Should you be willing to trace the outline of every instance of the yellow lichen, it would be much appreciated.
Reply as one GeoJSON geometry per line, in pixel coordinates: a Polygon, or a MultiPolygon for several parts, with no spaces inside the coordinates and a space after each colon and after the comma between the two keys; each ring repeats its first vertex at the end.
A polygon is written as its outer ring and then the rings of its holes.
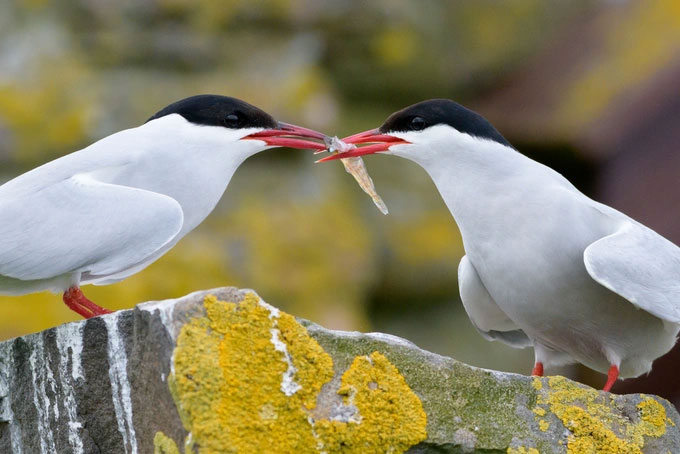
{"type": "Polygon", "coordinates": [[[206,297],[205,306],[208,317],[191,320],[181,331],[175,356],[175,373],[180,407],[190,415],[188,427],[200,448],[201,453],[223,453],[228,446],[239,452],[265,452],[275,445],[283,452],[296,452],[316,444],[313,435],[309,429],[308,415],[303,408],[312,409],[321,386],[332,379],[332,360],[290,315],[281,313],[277,318],[254,294],[250,294],[239,304],[221,302],[212,297],[206,297]],[[292,328],[288,329],[287,338],[298,340],[298,356],[308,363],[289,377],[291,390],[299,381],[307,385],[288,397],[282,390],[282,384],[289,369],[284,352],[276,349],[273,336],[283,337],[277,323],[287,319],[293,319],[292,328]],[[191,345],[181,341],[182,334],[186,334],[191,345]],[[201,368],[202,358],[211,363],[201,368]],[[186,359],[189,364],[184,365],[181,359],[186,359]],[[198,329],[203,340],[196,336],[198,329]],[[305,338],[301,343],[297,337],[305,338]]]}
{"type": "Polygon", "coordinates": [[[532,387],[536,390],[538,391],[542,389],[543,385],[543,384],[540,378],[536,377],[534,377],[532,381],[532,387]]]}
{"type": "Polygon", "coordinates": [[[179,454],[179,451],[174,441],[170,438],[165,435],[161,432],[157,432],[154,437],[154,454],[179,454]]]}
{"type": "Polygon", "coordinates": [[[401,453],[414,444],[426,438],[425,424],[426,418],[421,402],[409,388],[401,374],[382,354],[375,352],[368,356],[356,357],[349,369],[343,374],[342,381],[338,394],[342,395],[346,405],[354,405],[358,410],[359,417],[356,422],[345,423],[335,420],[319,420],[315,425],[316,432],[323,441],[323,451],[340,454],[358,453],[401,453]]]}
{"type": "Polygon", "coordinates": [[[546,432],[549,428],[550,427],[550,423],[547,421],[542,419],[542,420],[539,421],[539,428],[542,432],[546,432]]]}
{"type": "Polygon", "coordinates": [[[541,416],[545,416],[546,412],[545,409],[544,409],[540,407],[536,407],[531,411],[537,415],[543,417],[541,416]]]}
{"type": "MultiPolygon", "coordinates": [[[[567,439],[567,454],[641,454],[645,437],[659,437],[665,433],[668,420],[663,406],[653,399],[647,398],[637,405],[640,415],[639,421],[633,422],[612,412],[607,404],[608,397],[592,389],[580,386],[562,377],[550,377],[548,381],[549,388],[538,394],[537,407],[532,410],[536,414],[540,413],[539,409],[548,410],[560,419],[564,425],[571,433],[567,439]]],[[[543,431],[547,430],[549,422],[541,420],[538,427],[543,431]],[[545,423],[545,430],[541,423],[545,423]]]]}
{"type": "Polygon", "coordinates": [[[306,409],[311,410],[316,406],[316,398],[324,383],[331,380],[333,376],[333,363],[331,357],[310,337],[305,329],[289,314],[281,313],[278,322],[282,340],[286,344],[293,365],[297,371],[295,380],[301,388],[305,390],[302,401],[306,409]]]}
{"type": "Polygon", "coordinates": [[[400,453],[426,438],[426,417],[419,399],[412,392],[399,372],[384,356],[377,352],[368,357],[358,357],[343,376],[342,385],[338,393],[346,398],[346,404],[356,406],[355,417],[349,421],[315,419],[313,414],[321,388],[331,380],[334,374],[332,359],[294,318],[265,304],[254,294],[248,294],[240,304],[219,301],[212,296],[204,300],[207,316],[194,318],[184,325],[178,337],[174,357],[175,372],[169,383],[185,427],[191,434],[191,439],[200,454],[239,453],[367,453],[400,453]]]}
{"type": "Polygon", "coordinates": [[[535,448],[515,447],[516,448],[510,447],[507,450],[507,454],[540,454],[540,452],[535,448]]]}
{"type": "Polygon", "coordinates": [[[673,422],[666,416],[665,408],[657,401],[652,398],[646,398],[638,404],[637,407],[640,413],[640,417],[641,421],[638,425],[639,431],[644,433],[642,434],[658,437],[666,433],[666,425],[673,422]]]}

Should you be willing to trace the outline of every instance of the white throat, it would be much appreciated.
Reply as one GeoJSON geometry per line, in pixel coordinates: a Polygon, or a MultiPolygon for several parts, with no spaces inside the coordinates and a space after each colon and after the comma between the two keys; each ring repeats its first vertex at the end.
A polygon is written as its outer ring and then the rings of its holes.
{"type": "Polygon", "coordinates": [[[449,126],[439,125],[420,133],[411,132],[394,134],[414,144],[393,146],[388,153],[409,159],[421,165],[431,177],[459,227],[465,243],[472,238],[482,239],[497,235],[499,230],[516,221],[513,217],[518,205],[528,204],[540,197],[541,192],[546,186],[558,184],[573,188],[570,183],[555,171],[526,157],[512,148],[491,140],[478,138],[459,132],[449,126]]]}
{"type": "Polygon", "coordinates": [[[491,196],[505,184],[504,180],[523,171],[530,163],[539,164],[530,160],[511,148],[491,140],[473,137],[467,134],[461,133],[446,125],[437,125],[422,133],[410,132],[393,134],[412,143],[412,145],[398,145],[391,148],[389,153],[406,158],[415,162],[425,169],[436,185],[447,205],[455,217],[472,201],[480,197],[491,196]]]}
{"type": "Polygon", "coordinates": [[[200,126],[187,121],[179,115],[174,114],[154,120],[131,131],[137,131],[139,151],[134,154],[135,165],[128,168],[123,179],[114,177],[112,183],[123,184],[165,194],[173,198],[179,202],[184,212],[184,223],[182,234],[186,233],[198,225],[214,208],[224,192],[236,169],[249,157],[267,148],[262,141],[252,140],[238,140],[253,131],[207,126],[200,126]],[[153,168],[154,178],[149,178],[148,168],[153,168]]]}

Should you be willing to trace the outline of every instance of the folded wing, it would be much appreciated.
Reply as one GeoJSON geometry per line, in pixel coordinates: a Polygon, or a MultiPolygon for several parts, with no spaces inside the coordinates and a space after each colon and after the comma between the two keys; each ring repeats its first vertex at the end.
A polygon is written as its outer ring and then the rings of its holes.
{"type": "Polygon", "coordinates": [[[461,260],[458,270],[459,287],[462,302],[472,323],[484,338],[491,341],[498,340],[515,348],[525,348],[533,345],[532,340],[501,310],[488,292],[477,272],[468,258],[464,256],[461,260]]]}
{"type": "Polygon", "coordinates": [[[616,232],[589,245],[584,252],[584,261],[588,272],[593,279],[610,290],[620,295],[639,308],[669,322],[680,323],[680,248],[650,229],[633,221],[628,221],[616,232]]]}
{"type": "Polygon", "coordinates": [[[99,275],[113,273],[143,260],[168,242],[180,231],[183,221],[183,212],[177,201],[165,195],[135,188],[99,182],[85,175],[77,175],[31,193],[0,201],[0,275],[23,280],[45,279],[72,272],[88,272],[99,275]]]}

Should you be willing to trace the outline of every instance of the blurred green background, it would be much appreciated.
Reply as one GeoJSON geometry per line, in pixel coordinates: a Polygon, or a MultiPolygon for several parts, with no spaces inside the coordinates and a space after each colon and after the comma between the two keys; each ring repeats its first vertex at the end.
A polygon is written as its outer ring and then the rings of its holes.
{"type": "MultiPolygon", "coordinates": [[[[390,112],[423,99],[446,96],[474,108],[491,120],[520,150],[562,172],[585,192],[634,216],[677,242],[680,238],[677,187],[680,164],[676,155],[680,122],[680,2],[673,0],[624,1],[580,0],[450,1],[174,0],[111,2],[100,0],[8,0],[0,3],[0,179],[4,181],[33,167],[83,147],[118,130],[137,126],[170,102],[199,93],[218,93],[242,98],[283,120],[341,136],[378,126],[390,112]]],[[[251,158],[238,170],[218,208],[203,224],[154,265],[123,282],[107,287],[86,287],[88,297],[111,309],[129,308],[142,301],[177,297],[195,290],[230,285],[256,289],[265,300],[330,328],[387,332],[409,338],[421,347],[482,367],[527,373],[532,369],[533,353],[485,341],[475,332],[459,302],[456,276],[458,261],[464,253],[455,224],[426,173],[408,161],[377,156],[365,160],[377,188],[391,211],[383,217],[338,163],[315,166],[312,153],[278,148],[251,158]]],[[[0,296],[0,340],[36,331],[79,318],[64,306],[59,295],[0,296]]],[[[677,379],[667,378],[662,364],[655,383],[635,381],[631,389],[661,393],[677,402],[677,379]]],[[[601,387],[604,378],[579,367],[560,371],[601,387]]]]}

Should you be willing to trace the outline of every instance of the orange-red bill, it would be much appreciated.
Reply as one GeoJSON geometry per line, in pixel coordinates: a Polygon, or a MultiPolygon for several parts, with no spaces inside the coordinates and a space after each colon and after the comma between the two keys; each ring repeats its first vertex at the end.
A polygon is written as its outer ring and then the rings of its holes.
{"type": "Polygon", "coordinates": [[[343,142],[351,144],[365,143],[378,142],[397,142],[403,140],[387,134],[380,133],[379,129],[373,129],[366,131],[360,133],[349,136],[342,139],[343,142]]]}
{"type": "Polygon", "coordinates": [[[281,146],[295,148],[323,150],[327,147],[323,142],[316,142],[308,139],[314,139],[323,141],[326,136],[318,131],[282,122],[278,122],[278,128],[265,130],[247,136],[242,139],[260,140],[271,146],[281,146]]]}
{"type": "Polygon", "coordinates": [[[340,159],[363,156],[364,155],[387,151],[391,146],[401,144],[408,144],[409,142],[391,135],[382,133],[377,129],[373,129],[347,137],[341,140],[349,144],[359,144],[370,143],[370,145],[365,145],[346,152],[334,154],[321,159],[315,162],[325,162],[340,159]]]}

